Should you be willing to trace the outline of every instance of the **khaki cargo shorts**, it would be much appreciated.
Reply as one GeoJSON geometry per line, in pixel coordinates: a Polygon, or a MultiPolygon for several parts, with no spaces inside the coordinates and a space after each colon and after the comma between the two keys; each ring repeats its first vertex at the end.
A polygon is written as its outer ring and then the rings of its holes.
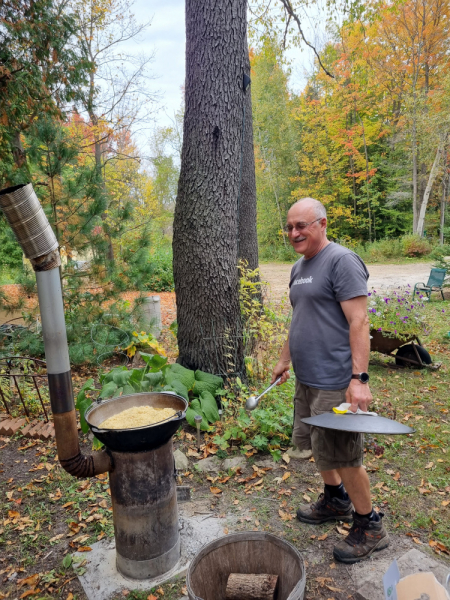
{"type": "Polygon", "coordinates": [[[344,432],[335,430],[312,427],[301,422],[302,418],[313,416],[328,412],[332,412],[332,408],[337,406],[346,401],[345,394],[347,388],[336,390],[322,390],[304,385],[296,380],[294,403],[294,424],[292,438],[293,444],[302,450],[311,449],[319,472],[348,467],[358,467],[363,464],[364,448],[364,436],[360,433],[344,432]]]}

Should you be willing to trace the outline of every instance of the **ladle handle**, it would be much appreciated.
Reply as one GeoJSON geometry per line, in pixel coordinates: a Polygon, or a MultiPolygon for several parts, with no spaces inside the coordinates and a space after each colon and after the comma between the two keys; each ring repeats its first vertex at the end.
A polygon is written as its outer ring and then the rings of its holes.
{"type": "Polygon", "coordinates": [[[267,388],[255,399],[258,401],[275,386],[276,386],[279,381],[280,381],[282,376],[280,376],[267,388]]]}

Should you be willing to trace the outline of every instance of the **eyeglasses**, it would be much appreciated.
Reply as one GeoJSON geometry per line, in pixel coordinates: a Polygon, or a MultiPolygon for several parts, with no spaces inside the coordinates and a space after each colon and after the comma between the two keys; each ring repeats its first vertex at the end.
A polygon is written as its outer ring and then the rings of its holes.
{"type": "Polygon", "coordinates": [[[308,223],[306,222],[301,222],[294,224],[296,225],[289,224],[285,225],[283,229],[286,233],[290,233],[295,229],[299,231],[301,231],[307,228],[314,223],[321,220],[323,218],[322,217],[308,223]]]}

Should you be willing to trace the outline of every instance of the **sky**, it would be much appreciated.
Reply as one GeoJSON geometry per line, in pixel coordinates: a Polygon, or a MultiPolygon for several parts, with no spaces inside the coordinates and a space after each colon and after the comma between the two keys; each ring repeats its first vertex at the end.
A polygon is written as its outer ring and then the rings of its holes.
{"type": "Polygon", "coordinates": [[[158,126],[170,125],[174,114],[180,108],[185,75],[185,25],[184,0],[135,0],[132,10],[138,22],[151,21],[151,25],[145,33],[140,35],[139,49],[150,53],[154,51],[155,55],[151,68],[152,73],[155,78],[152,83],[153,88],[160,92],[159,110],[155,116],[158,126]]]}
{"type": "MultiPolygon", "coordinates": [[[[182,98],[182,88],[185,76],[185,0],[135,0],[132,10],[138,22],[151,21],[151,25],[146,32],[141,35],[138,45],[134,48],[148,53],[155,52],[155,57],[151,68],[154,79],[151,85],[160,92],[159,109],[155,115],[155,126],[169,126],[175,112],[180,109],[182,98]]],[[[312,53],[307,48],[302,51],[294,49],[287,53],[287,57],[292,60],[291,68],[292,72],[290,84],[293,91],[298,93],[306,83],[305,71],[311,69],[312,59],[312,53]]],[[[303,21],[306,34],[313,40],[313,20],[310,15],[303,15],[303,21]]]]}

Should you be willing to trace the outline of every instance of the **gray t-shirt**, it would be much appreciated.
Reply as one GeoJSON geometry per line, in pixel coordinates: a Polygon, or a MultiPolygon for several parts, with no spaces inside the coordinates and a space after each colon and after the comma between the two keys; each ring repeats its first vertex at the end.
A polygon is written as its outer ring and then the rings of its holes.
{"type": "Polygon", "coordinates": [[[290,285],[290,300],[293,310],[289,336],[289,346],[294,372],[300,382],[311,387],[327,390],[343,389],[349,385],[352,372],[351,350],[349,340],[349,324],[339,303],[359,296],[367,296],[367,281],[369,274],[363,261],[353,252],[335,243],[331,243],[309,260],[302,258],[292,267],[290,285]]]}

